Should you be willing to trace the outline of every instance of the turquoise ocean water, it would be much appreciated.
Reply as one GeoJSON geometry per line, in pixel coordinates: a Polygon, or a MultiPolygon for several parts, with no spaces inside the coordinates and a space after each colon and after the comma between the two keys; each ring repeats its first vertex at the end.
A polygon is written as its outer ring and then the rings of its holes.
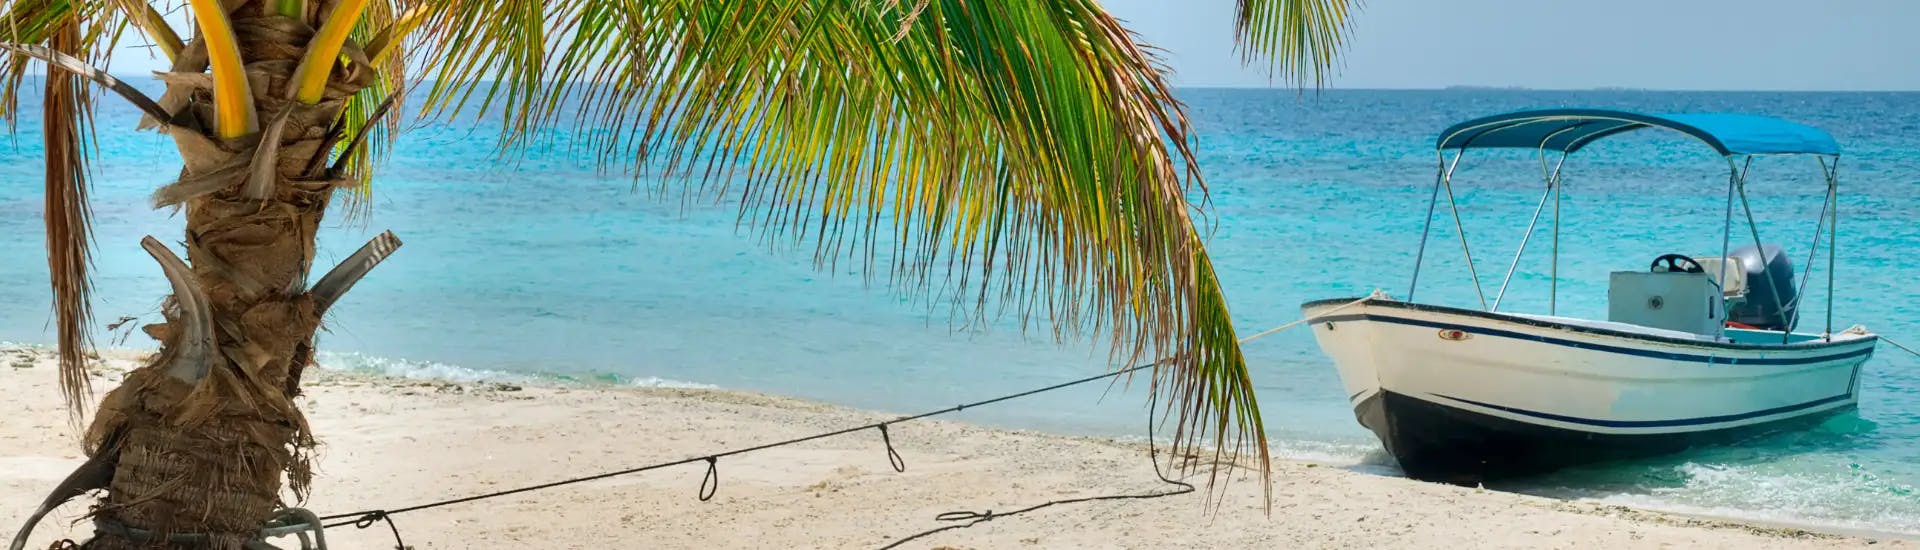
{"type": "MultiPolygon", "coordinates": [[[[322,268],[381,230],[392,229],[408,244],[329,315],[323,362],[333,367],[422,376],[565,378],[605,384],[693,384],[776,393],[882,410],[910,412],[1008,393],[1104,371],[1106,352],[1083,342],[1064,346],[1005,327],[955,333],[944,314],[880,288],[867,288],[855,271],[816,272],[807,249],[770,245],[735,231],[733,204],[654,199],[557,141],[530,150],[516,163],[498,161],[490,141],[496,126],[424,125],[408,132],[379,176],[372,216],[349,222],[336,213],[323,235],[322,268]]],[[[1920,224],[1920,94],[1651,92],[1371,91],[1186,90],[1213,199],[1211,247],[1243,335],[1296,319],[1301,301],[1363,294],[1379,287],[1404,295],[1434,167],[1433,135],[1454,120],[1526,107],[1593,106],[1652,111],[1739,111],[1774,115],[1826,127],[1844,144],[1835,328],[1862,324],[1902,342],[1920,343],[1920,224]]],[[[1920,536],[1920,362],[1885,345],[1866,367],[1859,410],[1810,430],[1664,458],[1579,469],[1501,488],[1691,512],[1920,536]]],[[[1718,252],[1725,164],[1698,144],[1650,133],[1601,142],[1568,161],[1562,239],[1560,314],[1604,318],[1606,272],[1642,268],[1657,254],[1718,252]]],[[[101,115],[95,190],[99,322],[133,314],[152,319],[166,285],[136,244],[142,234],[176,240],[182,220],[145,206],[148,193],[179,170],[170,141],[132,130],[133,113],[111,102],[101,115]]],[[[1353,421],[1331,366],[1302,330],[1248,346],[1273,444],[1281,454],[1394,475],[1376,442],[1353,421]]],[[[38,120],[27,116],[0,160],[0,342],[51,342],[41,225],[38,120]]],[[[1482,276],[1496,282],[1504,271],[1541,189],[1536,159],[1518,152],[1471,156],[1455,179],[1482,276]]],[[[969,421],[1058,432],[1124,436],[1138,433],[1145,401],[1141,391],[1095,385],[963,413],[969,421]]],[[[1804,262],[1823,191],[1812,159],[1761,159],[1753,165],[1752,192],[1762,235],[1804,262]]],[[[1420,298],[1464,305],[1474,299],[1456,241],[1442,231],[1430,252],[1420,298]]],[[[1536,238],[1506,300],[1518,311],[1545,311],[1547,287],[1545,241],[1536,238]]],[[[1825,304],[1824,284],[1813,284],[1807,303],[1825,304]]],[[[1824,318],[1816,306],[1802,326],[1818,329],[1824,318]]],[[[139,335],[125,346],[151,346],[139,335]]]]}

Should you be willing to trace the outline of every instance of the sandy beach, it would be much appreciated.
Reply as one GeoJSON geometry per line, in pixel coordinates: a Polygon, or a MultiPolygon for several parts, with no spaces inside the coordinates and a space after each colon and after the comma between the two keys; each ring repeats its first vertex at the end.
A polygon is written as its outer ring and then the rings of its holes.
{"type": "MultiPolygon", "coordinates": [[[[897,425],[891,435],[908,468],[894,473],[875,432],[869,431],[721,459],[718,490],[710,502],[696,500],[705,465],[694,464],[393,516],[408,545],[417,548],[872,548],[953,523],[934,520],[946,511],[1014,510],[1057,499],[1163,491],[1141,444],[995,429],[935,420],[897,425]]],[[[319,370],[312,373],[302,404],[322,441],[314,495],[304,506],[322,514],[404,506],[706,454],[871,422],[890,416],[785,398],[718,390],[552,387],[405,380],[319,370]]],[[[1766,548],[1915,547],[1909,541],[1877,540],[1737,523],[1417,482],[1301,462],[1277,462],[1271,515],[1264,514],[1257,478],[1236,476],[1212,516],[1205,511],[1206,492],[1160,498],[1063,504],[911,540],[902,548],[1534,548],[1766,548]]],[[[0,490],[0,532],[8,535],[53,485],[82,459],[58,396],[52,359],[43,351],[0,347],[0,490]]],[[[28,548],[43,548],[60,537],[82,538],[91,528],[81,520],[92,499],[70,502],[40,526],[28,548]]],[[[335,528],[326,533],[334,548],[391,548],[392,534],[380,524],[371,529],[335,528]]],[[[139,359],[132,354],[108,353],[95,375],[95,391],[105,391],[139,359]]]]}

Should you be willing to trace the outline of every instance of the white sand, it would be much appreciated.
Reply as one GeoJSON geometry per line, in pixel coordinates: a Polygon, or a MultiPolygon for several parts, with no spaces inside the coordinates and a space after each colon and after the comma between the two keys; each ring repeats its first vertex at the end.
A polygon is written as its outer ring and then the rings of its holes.
{"type": "MultiPolygon", "coordinates": [[[[419,548],[873,548],[943,524],[933,516],[952,510],[1011,510],[1062,498],[1162,490],[1140,445],[928,421],[895,426],[892,437],[908,464],[906,473],[893,473],[873,431],[721,459],[719,492],[709,503],[695,500],[705,464],[689,465],[395,516],[408,545],[419,548]]],[[[875,421],[884,415],[776,397],[717,390],[540,388],[425,382],[313,371],[303,405],[323,442],[314,496],[306,506],[323,514],[377,507],[394,508],[741,447],[875,421]]],[[[1272,515],[1264,515],[1257,478],[1237,477],[1214,516],[1203,513],[1204,493],[1153,499],[1065,504],[918,539],[904,548],[1375,548],[1745,548],[1916,547],[1912,542],[1850,538],[1410,481],[1294,462],[1276,463],[1272,515]]],[[[0,348],[0,505],[0,534],[7,536],[55,483],[82,460],[56,390],[53,364],[44,353],[0,348]]],[[[85,497],[65,506],[39,528],[29,548],[43,548],[58,537],[83,537],[91,528],[79,520],[92,500],[85,497]]],[[[391,548],[391,536],[383,526],[365,530],[343,527],[327,532],[334,548],[391,548]]],[[[116,380],[133,358],[111,355],[95,383],[99,392],[116,380]]]]}

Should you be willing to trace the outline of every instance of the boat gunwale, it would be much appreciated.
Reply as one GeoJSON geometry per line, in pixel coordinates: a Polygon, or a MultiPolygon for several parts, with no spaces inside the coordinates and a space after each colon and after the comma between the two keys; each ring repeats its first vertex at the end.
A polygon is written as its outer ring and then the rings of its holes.
{"type": "MultiPolygon", "coordinates": [[[[1357,302],[1364,306],[1377,306],[1397,309],[1464,316],[1490,320],[1515,323],[1532,327],[1682,346],[1741,351],[1807,351],[1877,343],[1877,334],[1867,333],[1843,339],[1844,333],[1836,333],[1832,339],[1821,339],[1785,344],[1759,344],[1690,339],[1572,324],[1512,314],[1374,298],[1349,297],[1307,301],[1300,306],[1304,311],[1315,307],[1336,306],[1357,302]]],[[[1316,320],[1309,324],[1321,324],[1316,320]]]]}

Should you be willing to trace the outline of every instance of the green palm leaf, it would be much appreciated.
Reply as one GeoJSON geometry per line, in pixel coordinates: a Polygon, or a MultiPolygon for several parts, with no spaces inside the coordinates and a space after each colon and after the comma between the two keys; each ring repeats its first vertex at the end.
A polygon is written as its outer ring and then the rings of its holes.
{"type": "Polygon", "coordinates": [[[771,241],[812,241],[822,267],[852,261],[869,274],[884,273],[904,292],[942,296],[968,321],[1006,314],[1049,322],[1064,340],[1092,331],[1111,340],[1118,361],[1164,360],[1154,374],[1153,389],[1172,394],[1182,442],[1231,454],[1250,449],[1267,458],[1257,406],[1217,280],[1193,222],[1189,192],[1204,193],[1185,114],[1150,51],[1092,0],[941,0],[915,4],[855,0],[641,1],[452,0],[438,5],[418,37],[435,82],[423,101],[430,113],[501,113],[505,142],[520,145],[540,130],[570,123],[581,148],[601,159],[636,163],[641,172],[740,203],[742,223],[771,241]]]}
{"type": "MultiPolygon", "coordinates": [[[[398,127],[374,114],[411,77],[432,77],[423,102],[427,114],[503,116],[501,143],[512,149],[564,126],[581,152],[693,194],[738,202],[741,224],[771,242],[810,242],[823,268],[849,263],[909,294],[941,297],[966,324],[1011,314],[1025,327],[1044,320],[1063,341],[1092,333],[1110,341],[1116,361],[1158,361],[1151,387],[1168,395],[1183,446],[1212,445],[1217,459],[1250,450],[1267,459],[1258,407],[1216,275],[1194,221],[1205,196],[1191,129],[1154,53],[1091,0],[584,0],[386,0],[374,2],[352,29],[352,40],[379,44],[374,83],[350,99],[331,134],[349,176],[364,183],[398,127]],[[419,31],[394,32],[397,14],[418,9],[419,31]],[[343,136],[371,136],[355,148],[343,136]]],[[[62,80],[75,94],[48,115],[49,159],[49,242],[64,353],[85,322],[85,139],[91,106],[78,80],[62,80]]],[[[1247,60],[1271,57],[1271,71],[1321,84],[1346,36],[1351,0],[1240,0],[1238,34],[1247,60]]],[[[0,41],[42,46],[102,66],[130,20],[110,0],[0,0],[0,41]]],[[[15,92],[27,81],[24,56],[0,66],[0,114],[12,118],[15,92]]],[[[135,0],[122,0],[145,30],[156,18],[135,0]]],[[[156,41],[178,54],[180,40],[155,27],[156,41]]]]}
{"type": "Polygon", "coordinates": [[[1300,84],[1324,85],[1337,57],[1350,35],[1350,23],[1354,12],[1359,8],[1360,0],[1237,0],[1236,37],[1245,62],[1251,64],[1263,57],[1268,58],[1270,75],[1278,75],[1300,84]]]}

